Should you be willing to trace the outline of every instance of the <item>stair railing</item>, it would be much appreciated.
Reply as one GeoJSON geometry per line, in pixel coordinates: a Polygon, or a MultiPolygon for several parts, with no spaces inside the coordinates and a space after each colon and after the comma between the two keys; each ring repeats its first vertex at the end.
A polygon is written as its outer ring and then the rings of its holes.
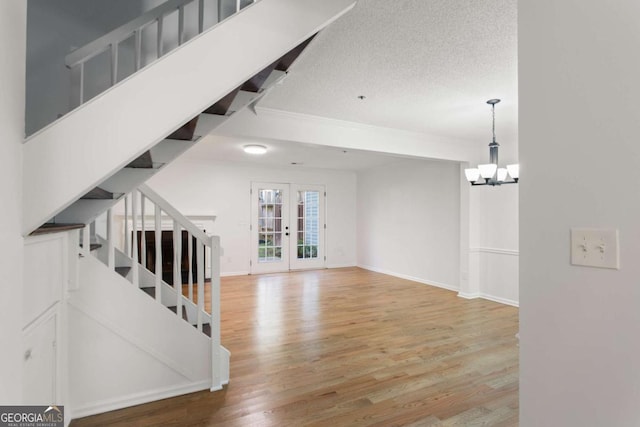
{"type": "MultiPolygon", "coordinates": [[[[163,280],[162,232],[170,227],[172,232],[173,248],[173,289],[176,295],[175,303],[177,316],[182,320],[183,306],[183,299],[186,298],[197,306],[197,330],[202,332],[204,321],[209,322],[211,335],[212,391],[222,388],[221,372],[220,307],[220,257],[221,253],[219,236],[209,236],[148,186],[142,185],[124,197],[124,211],[123,220],[120,228],[123,232],[120,240],[116,234],[114,207],[106,211],[106,264],[112,270],[116,271],[116,246],[120,247],[126,256],[132,260],[131,269],[127,276],[135,287],[140,287],[140,268],[144,267],[155,276],[155,298],[161,305],[163,301],[163,286],[168,286],[163,280]],[[182,261],[183,257],[182,238],[183,230],[187,231],[188,248],[186,250],[188,265],[187,295],[183,295],[182,261]],[[205,284],[206,255],[210,257],[210,313],[206,311],[205,284]],[[146,243],[147,231],[154,231],[154,254],[148,253],[146,243]],[[196,267],[196,282],[192,281],[194,260],[196,267]],[[155,258],[155,265],[151,266],[147,261],[155,258]],[[153,212],[152,219],[146,213],[153,212]],[[118,239],[125,244],[118,245],[118,239]],[[141,239],[140,245],[138,233],[141,239]]],[[[81,246],[80,253],[84,256],[89,256],[90,252],[92,234],[97,226],[93,223],[85,227],[81,235],[81,246]]],[[[171,295],[164,295],[164,300],[171,297],[171,295]]]]}
{"type": "MultiPolygon", "coordinates": [[[[193,3],[197,3],[197,36],[205,30],[205,18],[207,13],[216,18],[214,25],[220,22],[222,17],[220,11],[225,0],[217,0],[218,10],[216,15],[212,12],[205,11],[205,0],[169,0],[164,3],[97,39],[77,49],[66,56],[65,64],[70,70],[71,81],[70,104],[70,111],[86,101],[86,65],[89,61],[106,52],[110,52],[109,59],[110,76],[109,87],[113,86],[118,82],[119,68],[119,49],[124,42],[133,40],[134,54],[133,74],[141,69],[143,54],[154,54],[143,50],[143,31],[155,26],[156,30],[155,53],[154,61],[173,49],[166,50],[165,35],[165,23],[167,18],[177,12],[178,29],[177,34],[177,46],[181,46],[187,39],[186,24],[196,24],[185,21],[185,7],[193,3]]],[[[259,0],[234,0],[235,4],[235,13],[259,0]]]]}

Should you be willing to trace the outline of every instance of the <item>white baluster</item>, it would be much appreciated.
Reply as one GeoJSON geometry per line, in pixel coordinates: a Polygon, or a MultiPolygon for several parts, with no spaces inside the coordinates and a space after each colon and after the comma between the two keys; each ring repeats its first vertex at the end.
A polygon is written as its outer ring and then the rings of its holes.
{"type": "Polygon", "coordinates": [[[87,258],[90,254],[90,225],[86,225],[83,230],[82,240],[83,238],[82,247],[82,255],[87,258]]]}
{"type": "Polygon", "coordinates": [[[241,0],[236,0],[236,13],[240,11],[241,7],[241,0]]]}
{"type": "Polygon", "coordinates": [[[192,235],[189,231],[187,238],[189,271],[188,269],[188,296],[189,300],[193,302],[193,241],[192,235]]]}
{"type": "Polygon", "coordinates": [[[114,271],[115,265],[115,259],[114,236],[113,238],[114,230],[113,211],[111,208],[107,210],[107,257],[108,261],[107,264],[110,269],[114,271]]]}
{"type": "Polygon", "coordinates": [[[161,302],[162,275],[163,275],[162,268],[162,238],[161,215],[161,209],[156,203],[155,208],[155,276],[155,288],[156,290],[155,295],[157,300],[161,302]]]}
{"type": "Polygon", "coordinates": [[[129,194],[124,197],[124,245],[125,243],[124,251],[127,256],[131,256],[130,234],[129,231],[129,194]]]}
{"type": "Polygon", "coordinates": [[[163,25],[164,17],[162,14],[157,20],[157,57],[160,58],[163,54],[163,25]]]}
{"type": "Polygon", "coordinates": [[[134,70],[137,71],[141,68],[142,48],[142,28],[138,28],[134,33],[134,70]]]}
{"type": "Polygon", "coordinates": [[[213,375],[212,382],[212,388],[218,389],[222,386],[220,373],[221,361],[221,357],[220,322],[220,241],[219,236],[211,236],[211,327],[212,361],[212,371],[213,375]]]}
{"type": "Polygon", "coordinates": [[[131,203],[132,205],[132,224],[133,234],[132,238],[133,242],[132,271],[132,281],[135,287],[139,287],[139,261],[138,238],[138,229],[137,225],[138,219],[138,190],[134,189],[131,193],[132,199],[131,203]]]}
{"type": "Polygon", "coordinates": [[[116,84],[117,83],[118,61],[118,43],[114,41],[111,45],[111,84],[112,86],[116,84]]]}
{"type": "Polygon", "coordinates": [[[146,236],[145,217],[146,198],[145,198],[144,194],[140,193],[140,197],[141,215],[140,214],[141,222],[141,227],[140,250],[140,263],[143,267],[147,268],[146,236]]]}
{"type": "Polygon", "coordinates": [[[182,315],[182,289],[181,266],[181,228],[178,222],[174,218],[174,231],[173,235],[174,257],[174,278],[173,283],[176,294],[176,314],[181,317],[182,315]]]}
{"type": "Polygon", "coordinates": [[[71,82],[70,87],[71,90],[70,95],[70,110],[71,110],[84,103],[84,61],[75,66],[70,69],[70,78],[71,82]]]}
{"type": "Polygon", "coordinates": [[[182,4],[178,9],[178,45],[182,45],[184,42],[184,7],[182,4]]]}
{"type": "Polygon", "coordinates": [[[196,254],[197,270],[197,304],[198,308],[197,319],[197,329],[202,332],[203,316],[203,312],[205,309],[205,297],[204,284],[205,270],[204,243],[198,240],[196,244],[197,244],[196,254]]]}
{"type": "Polygon", "coordinates": [[[199,34],[203,32],[204,30],[204,0],[199,0],[198,9],[198,32],[199,34]]]}

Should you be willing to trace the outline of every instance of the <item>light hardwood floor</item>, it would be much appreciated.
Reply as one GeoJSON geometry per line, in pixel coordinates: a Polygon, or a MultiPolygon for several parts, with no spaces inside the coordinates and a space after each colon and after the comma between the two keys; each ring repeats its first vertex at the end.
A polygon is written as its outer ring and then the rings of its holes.
{"type": "Polygon", "coordinates": [[[72,426],[323,426],[516,426],[518,422],[518,349],[515,335],[518,330],[518,309],[485,300],[464,300],[449,291],[356,268],[226,278],[222,279],[222,342],[231,352],[231,383],[220,393],[200,392],[73,421],[72,426]]]}

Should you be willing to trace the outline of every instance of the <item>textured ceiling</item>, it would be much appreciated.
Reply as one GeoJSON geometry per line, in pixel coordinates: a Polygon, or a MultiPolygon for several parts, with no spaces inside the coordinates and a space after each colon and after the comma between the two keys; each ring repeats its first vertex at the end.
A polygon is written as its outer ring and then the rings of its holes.
{"type": "Polygon", "coordinates": [[[395,162],[407,157],[376,153],[368,151],[346,150],[332,147],[266,139],[262,140],[210,135],[206,137],[183,155],[184,160],[199,161],[218,161],[248,163],[265,167],[290,168],[294,169],[305,168],[344,170],[361,170],[395,162]],[[263,155],[253,155],[245,153],[241,147],[248,144],[258,144],[266,146],[269,150],[263,155]]]}
{"type": "Polygon", "coordinates": [[[457,138],[477,140],[481,145],[490,142],[491,112],[485,101],[491,98],[500,98],[504,101],[496,106],[498,141],[502,144],[516,144],[517,134],[517,0],[360,0],[352,11],[320,33],[291,69],[283,84],[276,87],[260,102],[260,108],[269,108],[457,138]],[[357,99],[359,95],[367,96],[364,100],[357,99]]]}
{"type": "MultiPolygon", "coordinates": [[[[321,32],[299,58],[282,84],[275,86],[259,103],[260,109],[272,109],[418,132],[479,143],[476,155],[484,155],[491,138],[491,108],[484,102],[492,98],[501,98],[502,102],[496,106],[496,125],[497,137],[502,146],[501,153],[517,162],[517,0],[359,0],[353,10],[321,32]]],[[[185,154],[187,158],[243,162],[276,167],[345,169],[358,170],[398,161],[398,157],[372,152],[339,149],[292,142],[211,136],[185,154]],[[251,156],[242,152],[241,147],[254,141],[269,146],[269,152],[264,156],[251,156]]]]}

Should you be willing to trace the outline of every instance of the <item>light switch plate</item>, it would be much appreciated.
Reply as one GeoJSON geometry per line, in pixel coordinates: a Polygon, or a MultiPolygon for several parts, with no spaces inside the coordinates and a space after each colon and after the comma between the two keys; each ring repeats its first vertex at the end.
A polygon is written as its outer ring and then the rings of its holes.
{"type": "Polygon", "coordinates": [[[617,229],[599,229],[573,228],[571,231],[571,264],[576,265],[602,268],[619,269],[619,242],[617,229]]]}

